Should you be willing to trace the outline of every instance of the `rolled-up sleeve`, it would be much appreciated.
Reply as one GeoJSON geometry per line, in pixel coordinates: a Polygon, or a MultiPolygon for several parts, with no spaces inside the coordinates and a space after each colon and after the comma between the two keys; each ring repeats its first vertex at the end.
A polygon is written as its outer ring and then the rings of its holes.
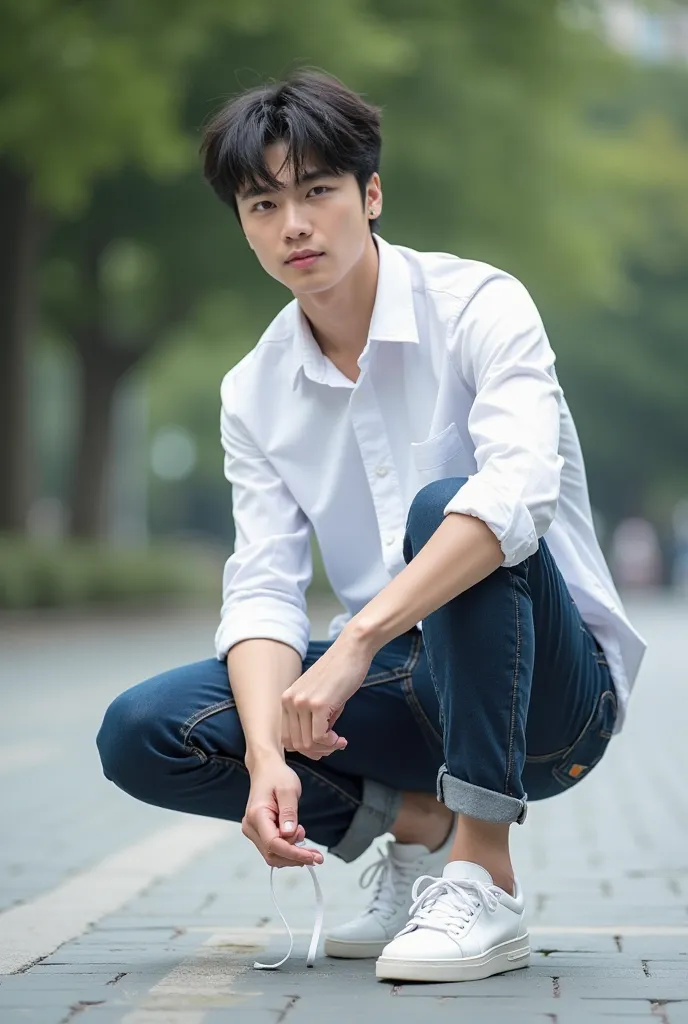
{"type": "Polygon", "coordinates": [[[477,469],[443,511],[472,515],[483,520],[497,537],[504,555],[504,566],[516,565],[534,553],[555,516],[558,500],[563,459],[558,453],[562,393],[554,368],[555,358],[534,301],[518,281],[505,275],[487,280],[467,304],[453,326],[449,339],[450,353],[459,372],[476,394],[467,425],[474,444],[477,469]]]}
{"type": "Polygon", "coordinates": [[[235,547],[224,568],[221,619],[215,638],[216,657],[223,661],[232,646],[245,639],[264,638],[280,641],[294,648],[304,658],[309,644],[310,626],[307,614],[305,594],[312,577],[311,528],[309,521],[280,477],[249,435],[237,414],[233,397],[236,384],[231,375],[224,379],[222,391],[221,428],[225,476],[232,486],[232,505],[235,527],[235,547]]]}

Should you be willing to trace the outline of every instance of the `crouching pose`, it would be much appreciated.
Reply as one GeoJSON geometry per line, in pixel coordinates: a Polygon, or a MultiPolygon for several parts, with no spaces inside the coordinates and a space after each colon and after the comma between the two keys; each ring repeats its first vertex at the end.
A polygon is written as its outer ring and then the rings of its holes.
{"type": "Polygon", "coordinates": [[[584,780],[603,756],[613,733],[619,731],[645,646],[626,618],[595,536],[580,444],[554,368],[555,357],[534,304],[524,286],[505,272],[474,260],[390,244],[375,231],[382,207],[379,112],[332,77],[301,71],[285,82],[252,89],[231,101],[207,127],[203,147],[205,176],[219,198],[234,210],[246,240],[263,268],[294,295],[246,357],[229,371],[222,384],[221,433],[236,530],[235,550],[226,563],[215,657],[163,673],[122,693],[106,712],[98,743],[106,777],[139,800],[187,812],[242,821],[244,833],[272,866],[317,864],[323,857],[304,836],[349,863],[385,832],[394,836],[373,872],[376,882],[366,913],[327,932],[324,951],[331,956],[377,958],[376,975],[386,979],[463,981],[527,966],[530,953],[523,892],[510,857],[509,828],[525,821],[528,801],[552,797],[584,780]],[[304,594],[311,580],[311,532],[317,537],[329,580],[345,611],[331,623],[327,642],[311,641],[304,594]]]}

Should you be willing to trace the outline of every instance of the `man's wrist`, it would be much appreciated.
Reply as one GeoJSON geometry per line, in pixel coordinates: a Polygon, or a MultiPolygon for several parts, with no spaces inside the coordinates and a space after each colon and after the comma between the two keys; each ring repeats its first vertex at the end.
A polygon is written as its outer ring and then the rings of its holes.
{"type": "Polygon", "coordinates": [[[364,649],[371,658],[388,642],[384,624],[365,606],[361,611],[350,620],[344,628],[343,632],[351,642],[364,649]]]}
{"type": "Polygon", "coordinates": [[[284,749],[280,746],[259,745],[257,746],[248,747],[244,758],[245,766],[249,774],[253,774],[258,769],[278,762],[283,764],[285,761],[284,749]]]}

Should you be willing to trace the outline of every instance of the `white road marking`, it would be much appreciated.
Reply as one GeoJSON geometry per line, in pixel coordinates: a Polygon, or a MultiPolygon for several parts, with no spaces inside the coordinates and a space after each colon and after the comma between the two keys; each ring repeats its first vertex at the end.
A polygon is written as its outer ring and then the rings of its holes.
{"type": "MultiPolygon", "coordinates": [[[[220,927],[216,925],[210,926],[188,926],[185,931],[192,933],[213,933],[213,945],[218,945],[223,943],[231,945],[258,947],[265,944],[265,940],[274,936],[287,935],[283,925],[278,924],[273,926],[257,927],[220,927]]],[[[312,928],[298,928],[292,927],[291,930],[294,935],[312,935],[312,928]]]]}
{"type": "Polygon", "coordinates": [[[175,873],[196,857],[238,831],[227,822],[196,818],[157,831],[143,840],[107,857],[92,868],[79,874],[26,904],[8,910],[0,915],[0,974],[15,973],[49,955],[66,942],[78,937],[89,927],[105,916],[117,910],[152,883],[175,873]]]}
{"type": "Polygon", "coordinates": [[[202,1024],[206,1011],[218,1007],[226,1008],[240,1005],[260,993],[243,991],[239,995],[235,989],[235,982],[238,976],[253,969],[249,964],[232,962],[227,953],[224,933],[213,935],[188,958],[178,965],[167,975],[152,987],[140,1005],[122,1018],[121,1024],[161,1024],[161,1019],[167,1024],[202,1024]]]}
{"type": "MultiPolygon", "coordinates": [[[[197,1012],[193,1011],[175,1010],[168,1007],[164,1018],[165,1024],[202,1024],[205,1017],[205,1011],[197,1012]]],[[[136,1009],[121,1019],[121,1024],[160,1024],[160,1013],[153,1009],[136,1009]]]]}

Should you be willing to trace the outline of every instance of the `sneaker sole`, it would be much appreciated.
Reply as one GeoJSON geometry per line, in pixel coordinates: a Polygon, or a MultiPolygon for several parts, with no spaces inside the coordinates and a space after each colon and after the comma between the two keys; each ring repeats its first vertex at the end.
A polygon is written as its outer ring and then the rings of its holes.
{"type": "Polygon", "coordinates": [[[380,957],[376,964],[376,978],[383,980],[442,982],[454,982],[480,980],[498,974],[527,967],[530,960],[529,935],[525,935],[501,944],[480,955],[453,960],[408,960],[380,957]]]}
{"type": "Polygon", "coordinates": [[[336,958],[357,959],[376,958],[380,956],[385,947],[392,939],[376,941],[351,941],[326,938],[324,942],[324,951],[325,955],[336,958]]]}

